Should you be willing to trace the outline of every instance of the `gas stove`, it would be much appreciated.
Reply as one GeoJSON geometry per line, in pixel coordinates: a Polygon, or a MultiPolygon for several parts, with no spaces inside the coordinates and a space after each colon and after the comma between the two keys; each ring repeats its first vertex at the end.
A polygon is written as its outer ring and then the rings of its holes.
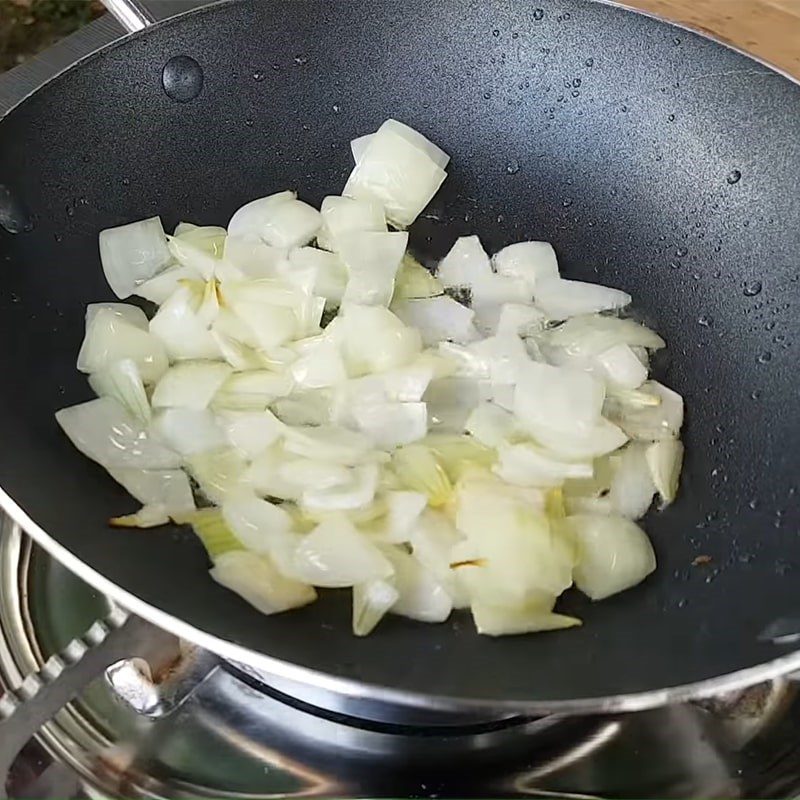
{"type": "Polygon", "coordinates": [[[427,712],[281,683],[183,643],[139,620],[132,620],[147,658],[122,659],[83,678],[89,686],[35,731],[22,731],[28,719],[16,720],[13,698],[34,696],[38,683],[27,676],[38,672],[57,681],[58,664],[72,660],[76,642],[102,638],[133,623],[124,613],[39,548],[7,517],[0,523],[0,687],[10,691],[0,702],[0,717],[9,715],[14,734],[31,735],[12,767],[7,792],[13,798],[124,798],[424,797],[792,797],[800,793],[800,696],[795,682],[783,679],[710,700],[625,715],[533,718],[521,716],[473,717],[427,712]]]}

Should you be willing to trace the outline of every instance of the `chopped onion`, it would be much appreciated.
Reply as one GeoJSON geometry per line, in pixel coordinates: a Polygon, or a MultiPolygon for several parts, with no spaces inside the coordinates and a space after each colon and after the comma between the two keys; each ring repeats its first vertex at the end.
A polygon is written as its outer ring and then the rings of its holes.
{"type": "Polygon", "coordinates": [[[517,424],[514,415],[508,411],[490,402],[482,402],[474,408],[466,422],[465,427],[476,439],[489,447],[497,447],[512,434],[517,424]]]}
{"type": "Polygon", "coordinates": [[[409,126],[396,120],[390,118],[384,122],[381,128],[392,132],[405,139],[407,142],[423,152],[442,169],[446,169],[451,157],[435,144],[417,131],[409,126]]]}
{"type": "Polygon", "coordinates": [[[575,617],[554,613],[550,610],[544,609],[537,602],[515,606],[488,605],[479,601],[473,603],[471,609],[476,628],[480,634],[492,636],[510,635],[569,628],[581,625],[581,621],[575,617]]]}
{"type": "Polygon", "coordinates": [[[397,600],[399,596],[397,589],[389,582],[385,580],[377,579],[353,585],[353,594],[352,631],[357,636],[365,636],[372,632],[376,626],[397,600]]]}
{"type": "Polygon", "coordinates": [[[516,243],[503,248],[493,256],[492,260],[494,267],[498,274],[523,280],[531,291],[539,283],[548,279],[559,278],[559,272],[556,254],[551,244],[546,242],[527,241],[516,243]]]}
{"type": "Polygon", "coordinates": [[[405,324],[418,330],[424,345],[432,346],[443,340],[465,344],[480,338],[473,322],[475,312],[446,295],[435,297],[403,301],[393,305],[392,310],[405,324]]]}
{"type": "Polygon", "coordinates": [[[199,509],[192,513],[186,515],[176,522],[190,524],[206,550],[209,558],[213,561],[222,554],[233,551],[243,551],[243,546],[225,521],[219,508],[209,507],[199,509]]]}
{"type": "Polygon", "coordinates": [[[100,256],[106,280],[117,297],[124,298],[133,294],[137,286],[155,275],[169,263],[170,254],[160,218],[156,216],[151,218],[112,228],[102,230],[99,235],[100,256]]]}
{"type": "Polygon", "coordinates": [[[663,339],[654,332],[630,319],[593,314],[572,317],[549,332],[549,344],[567,350],[572,357],[584,362],[618,344],[623,344],[632,347],[643,347],[655,350],[665,347],[663,339]]]}
{"type": "Polygon", "coordinates": [[[199,318],[197,312],[200,306],[200,302],[188,287],[181,287],[163,304],[150,322],[150,332],[161,340],[171,360],[194,359],[216,359],[220,357],[219,347],[203,321],[199,318]]]}
{"type": "Polygon", "coordinates": [[[500,305],[496,327],[490,332],[499,335],[508,335],[529,336],[542,331],[546,319],[540,310],[528,305],[510,302],[500,305]]]}
{"type": "Polygon", "coordinates": [[[674,502],[677,493],[683,459],[684,447],[680,441],[675,439],[665,439],[653,443],[647,447],[645,453],[646,461],[653,482],[662,500],[662,508],[674,502]]]}
{"type": "Polygon", "coordinates": [[[661,400],[657,405],[642,405],[620,404],[611,409],[610,417],[632,438],[642,440],[660,440],[677,438],[683,423],[683,400],[680,395],[656,381],[648,381],[641,386],[641,391],[661,400]]]}
{"type": "Polygon", "coordinates": [[[379,472],[376,464],[366,464],[352,468],[350,480],[346,483],[326,488],[310,488],[303,491],[300,500],[301,507],[313,511],[321,512],[336,511],[346,511],[363,508],[369,505],[374,499],[378,484],[379,472]]]}
{"type": "Polygon", "coordinates": [[[347,267],[337,254],[310,247],[300,247],[289,252],[288,261],[291,268],[299,270],[313,270],[315,275],[313,290],[314,294],[324,297],[331,306],[336,307],[341,303],[347,285],[348,277],[347,267]]]}
{"type": "Polygon", "coordinates": [[[293,569],[298,578],[316,586],[335,588],[350,587],[370,581],[390,578],[393,573],[392,565],[376,546],[364,536],[343,516],[337,516],[322,523],[301,539],[294,556],[293,569]]]}
{"type": "Polygon", "coordinates": [[[209,281],[214,277],[218,259],[201,246],[184,238],[174,237],[168,237],[168,248],[172,256],[179,264],[200,274],[204,280],[209,281]]]}
{"type": "Polygon", "coordinates": [[[297,426],[313,426],[326,425],[332,421],[331,404],[330,396],[323,390],[295,392],[289,397],[279,398],[271,404],[271,409],[280,420],[288,425],[297,426]]]}
{"type": "Polygon", "coordinates": [[[305,245],[314,239],[321,224],[321,217],[319,212],[311,206],[297,199],[288,199],[284,202],[275,204],[263,218],[260,233],[263,240],[268,244],[274,247],[289,249],[305,245]]]}
{"type": "Polygon", "coordinates": [[[114,398],[131,414],[144,424],[148,423],[151,417],[151,409],[138,366],[132,359],[122,359],[112,363],[104,369],[91,375],[89,379],[90,386],[99,397],[108,396],[114,398]]]}
{"type": "Polygon", "coordinates": [[[576,539],[578,547],[578,559],[574,572],[576,587],[593,600],[599,600],[634,586],[655,570],[656,560],[650,541],[640,527],[633,522],[622,517],[606,516],[577,515],[567,518],[566,522],[576,539]]]}
{"type": "Polygon", "coordinates": [[[265,370],[252,370],[248,371],[230,374],[217,392],[213,400],[214,409],[222,409],[262,411],[277,398],[289,395],[293,387],[294,383],[290,376],[265,370]]]}
{"type": "Polygon", "coordinates": [[[287,427],[285,446],[287,452],[308,458],[325,460],[349,466],[353,466],[375,460],[373,442],[363,434],[332,425],[314,427],[287,427]]]}
{"type": "Polygon", "coordinates": [[[408,236],[406,232],[379,233],[375,232],[356,232],[340,235],[337,241],[340,257],[347,267],[349,276],[342,303],[350,303],[358,305],[368,305],[389,306],[394,290],[394,279],[407,245],[408,236]]]}
{"type": "Polygon", "coordinates": [[[153,383],[158,380],[168,367],[167,355],[161,341],[112,309],[102,307],[93,314],[77,359],[77,367],[81,372],[96,373],[108,368],[118,361],[130,358],[136,365],[144,383],[153,383]]]}
{"type": "Polygon", "coordinates": [[[392,299],[392,304],[405,300],[426,298],[438,296],[443,294],[444,288],[440,281],[426,268],[406,252],[395,277],[394,293],[392,299]]]}
{"type": "Polygon", "coordinates": [[[420,332],[411,327],[407,327],[396,315],[382,307],[349,306],[342,317],[343,327],[342,348],[348,370],[351,377],[395,369],[411,363],[421,350],[420,332]]]}
{"type": "Polygon", "coordinates": [[[95,319],[102,311],[104,315],[109,312],[136,327],[144,331],[148,331],[149,327],[149,322],[146,315],[142,309],[137,306],[125,303],[92,303],[87,305],[85,315],[85,328],[87,332],[95,319]]]}
{"type": "Polygon", "coordinates": [[[195,511],[195,502],[188,478],[182,470],[176,469],[154,470],[122,468],[108,468],[109,474],[125,488],[127,492],[146,507],[158,506],[169,516],[182,517],[195,511]]]}
{"type": "Polygon", "coordinates": [[[347,181],[343,194],[361,200],[375,201],[382,204],[387,220],[400,227],[406,227],[412,223],[432,198],[445,178],[447,174],[426,152],[384,123],[371,138],[347,181]]]}
{"type": "Polygon", "coordinates": [[[521,486],[561,486],[567,478],[590,478],[593,473],[592,464],[584,462],[565,462],[530,444],[501,444],[498,449],[499,462],[494,469],[497,475],[509,483],[521,486]]]}
{"type": "Polygon", "coordinates": [[[387,228],[382,206],[375,202],[333,195],[323,198],[320,210],[322,221],[321,226],[317,234],[317,245],[325,250],[339,251],[339,238],[346,234],[369,231],[376,232],[385,232],[387,228]]]}
{"type": "Polygon", "coordinates": [[[219,584],[239,595],[262,614],[268,615],[307,605],[315,600],[317,596],[313,587],[284,576],[277,569],[269,557],[245,551],[231,551],[217,557],[210,572],[211,577],[219,584]]]}
{"type": "Polygon", "coordinates": [[[56,420],[78,450],[91,459],[107,468],[160,469],[173,469],[181,466],[181,456],[164,446],[148,434],[145,428],[117,401],[109,397],[102,397],[95,400],[62,409],[55,413],[56,420]]]}
{"type": "Polygon", "coordinates": [[[618,344],[600,353],[596,358],[596,362],[602,371],[602,375],[610,384],[623,389],[637,389],[647,378],[648,372],[629,345],[623,344],[618,344]]]}
{"type": "Polygon", "coordinates": [[[261,237],[262,231],[276,208],[283,203],[296,199],[296,192],[286,190],[272,195],[251,201],[238,209],[231,218],[227,227],[229,236],[240,237],[252,236],[257,238],[261,237]]]}
{"type": "Polygon", "coordinates": [[[392,456],[392,466],[399,482],[400,486],[427,496],[429,505],[434,508],[445,505],[450,499],[452,495],[452,485],[446,473],[430,449],[418,444],[410,444],[397,449],[392,456]]]}
{"type": "Polygon", "coordinates": [[[289,370],[296,386],[311,389],[317,389],[336,386],[347,380],[347,374],[343,358],[335,341],[325,341],[318,347],[292,363],[289,370]]]}
{"type": "Polygon", "coordinates": [[[496,461],[497,455],[493,449],[487,447],[471,436],[433,432],[420,441],[431,450],[451,481],[456,482],[467,472],[476,466],[487,468],[491,467],[496,461]]]}
{"type": "Polygon", "coordinates": [[[172,366],[161,378],[153,390],[152,403],[154,408],[169,407],[180,407],[200,410],[207,407],[217,392],[233,371],[228,364],[205,361],[185,361],[172,366]]]}
{"type": "Polygon", "coordinates": [[[375,527],[375,531],[381,540],[396,544],[408,542],[416,527],[417,522],[427,505],[427,497],[420,492],[391,490],[385,493],[383,498],[386,504],[386,513],[375,527]]]}
{"type": "Polygon", "coordinates": [[[108,520],[109,526],[117,528],[135,528],[146,529],[164,525],[170,523],[170,516],[168,510],[163,506],[159,504],[152,505],[144,505],[136,513],[111,518],[108,520]]]}
{"type": "Polygon", "coordinates": [[[612,456],[617,462],[608,497],[614,512],[629,519],[636,520],[644,516],[652,502],[656,489],[645,458],[645,446],[634,442],[628,444],[621,452],[619,456],[612,456]]]}
{"type": "Polygon", "coordinates": [[[466,421],[473,410],[482,398],[481,383],[470,378],[449,377],[432,380],[423,397],[427,406],[429,427],[439,432],[448,432],[459,433],[465,429],[466,421]]]}
{"type": "Polygon", "coordinates": [[[410,403],[386,403],[361,404],[351,410],[352,417],[358,429],[370,437],[377,447],[388,449],[413,442],[424,437],[427,431],[427,408],[424,402],[410,403]]]}
{"type": "Polygon", "coordinates": [[[231,447],[218,450],[196,453],[187,457],[187,467],[203,493],[213,504],[220,505],[249,493],[244,477],[246,463],[239,452],[231,447]]]}
{"type": "Polygon", "coordinates": [[[615,289],[581,281],[550,278],[538,282],[534,290],[535,304],[541,310],[552,320],[561,320],[578,315],[623,308],[630,304],[632,298],[625,292],[615,289]]]}
{"type": "Polygon", "coordinates": [[[594,426],[580,432],[569,433],[560,431],[555,432],[541,427],[534,438],[542,445],[558,454],[563,458],[571,460],[586,460],[602,456],[615,450],[625,444],[629,437],[618,427],[604,418],[600,418],[594,426]]]}
{"type": "Polygon", "coordinates": [[[288,537],[290,537],[293,522],[291,516],[279,506],[255,497],[243,497],[226,502],[222,507],[222,517],[238,540],[249,551],[263,555],[269,555],[275,548],[284,546],[288,537]]]}
{"type": "Polygon", "coordinates": [[[226,434],[217,423],[213,413],[206,409],[174,408],[165,408],[154,415],[151,427],[152,433],[172,449],[183,455],[189,455],[218,449],[227,446],[226,434]]]}
{"type": "Polygon", "coordinates": [[[471,287],[483,281],[488,281],[493,275],[489,258],[482,246],[478,236],[460,236],[450,250],[438,266],[436,276],[445,287],[471,287]]]}
{"type": "Polygon", "coordinates": [[[463,540],[463,536],[457,531],[447,516],[443,513],[428,509],[423,512],[416,522],[411,533],[410,542],[414,558],[428,570],[446,590],[452,601],[455,608],[469,607],[469,599],[458,578],[456,570],[450,569],[452,549],[463,540]]]}
{"type": "Polygon", "coordinates": [[[252,234],[245,235],[229,235],[225,241],[223,255],[224,261],[235,267],[241,272],[243,277],[253,279],[274,277],[277,273],[279,267],[288,255],[285,248],[271,247],[252,234]]]}
{"type": "Polygon", "coordinates": [[[399,596],[390,609],[391,613],[428,623],[444,622],[449,616],[453,607],[452,600],[444,587],[431,572],[416,559],[399,548],[392,547],[384,551],[394,571],[393,582],[399,596]]]}

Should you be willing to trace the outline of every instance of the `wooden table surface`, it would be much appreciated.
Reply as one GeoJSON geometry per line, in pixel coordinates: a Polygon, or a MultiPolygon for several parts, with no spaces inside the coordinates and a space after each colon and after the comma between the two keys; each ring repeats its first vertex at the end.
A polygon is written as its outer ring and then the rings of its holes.
{"type": "Polygon", "coordinates": [[[710,34],[768,62],[800,80],[800,0],[622,0],[623,4],[653,13],[662,17],[710,34]]]}

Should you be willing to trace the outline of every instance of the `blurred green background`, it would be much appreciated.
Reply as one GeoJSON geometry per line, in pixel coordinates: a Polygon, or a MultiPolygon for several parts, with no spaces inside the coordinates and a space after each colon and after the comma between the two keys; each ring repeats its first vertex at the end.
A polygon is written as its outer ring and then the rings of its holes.
{"type": "Polygon", "coordinates": [[[10,69],[100,15],[104,11],[99,0],[0,0],[0,71],[10,69]]]}

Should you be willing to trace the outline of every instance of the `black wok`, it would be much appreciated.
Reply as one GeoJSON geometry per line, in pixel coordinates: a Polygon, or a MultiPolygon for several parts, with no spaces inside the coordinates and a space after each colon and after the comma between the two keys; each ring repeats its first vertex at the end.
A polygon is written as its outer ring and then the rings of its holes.
{"type": "Polygon", "coordinates": [[[0,333],[4,346],[0,398],[0,479],[6,508],[42,544],[75,571],[134,611],[219,652],[282,676],[348,691],[436,706],[465,703],[544,710],[635,708],[751,682],[800,666],[792,634],[800,632],[799,380],[800,310],[800,91],[792,81],[712,41],[623,9],[579,0],[402,2],[256,0],[222,4],[181,16],[110,46],[55,78],[0,121],[0,333]],[[476,636],[467,616],[434,627],[392,617],[365,641],[349,633],[349,593],[330,592],[308,609],[267,618],[209,580],[204,549],[187,530],[112,532],[105,520],[133,506],[123,489],[75,450],[53,421],[54,410],[88,399],[92,393],[75,367],[86,303],[111,298],[98,263],[98,230],[158,213],[168,228],[180,220],[219,224],[245,201],[291,186],[312,203],[340,190],[351,167],[348,142],[392,115],[421,130],[453,156],[450,174],[430,213],[411,228],[412,248],[425,256],[440,257],[460,234],[478,233],[490,251],[521,238],[552,240],[567,276],[623,287],[668,341],[671,357],[661,376],[685,396],[687,458],[679,502],[644,521],[659,556],[659,570],[640,587],[598,604],[569,593],[560,606],[586,621],[580,630],[492,640],[476,636]],[[161,70],[177,55],[196,60],[203,80],[176,61],[179,102],[163,91],[161,70]],[[692,566],[698,555],[711,556],[710,564],[692,566]]]}

